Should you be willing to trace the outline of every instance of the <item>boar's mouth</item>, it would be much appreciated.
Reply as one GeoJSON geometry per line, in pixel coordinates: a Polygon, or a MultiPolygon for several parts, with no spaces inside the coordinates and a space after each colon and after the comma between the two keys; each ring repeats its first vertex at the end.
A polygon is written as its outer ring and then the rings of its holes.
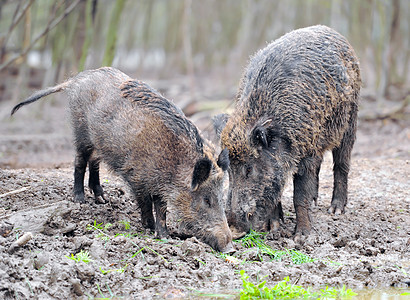
{"type": "Polygon", "coordinates": [[[174,236],[183,239],[189,238],[194,236],[203,242],[207,244],[217,251],[224,253],[232,253],[236,251],[234,248],[232,241],[232,234],[230,229],[227,223],[220,225],[216,225],[215,227],[206,229],[200,229],[190,224],[185,223],[180,225],[176,231],[171,234],[174,236]]]}
{"type": "Polygon", "coordinates": [[[201,239],[206,243],[216,250],[225,253],[230,253],[235,252],[232,241],[233,238],[231,230],[228,226],[227,221],[223,224],[219,224],[208,230],[203,234],[199,234],[201,239]]]}
{"type": "Polygon", "coordinates": [[[238,231],[234,226],[230,226],[230,229],[232,233],[232,237],[234,240],[239,239],[245,236],[247,232],[243,231],[238,231]]]}

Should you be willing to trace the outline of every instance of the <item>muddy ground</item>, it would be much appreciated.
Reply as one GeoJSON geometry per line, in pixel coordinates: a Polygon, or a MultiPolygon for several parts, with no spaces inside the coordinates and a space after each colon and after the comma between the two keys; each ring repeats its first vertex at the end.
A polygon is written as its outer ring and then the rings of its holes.
{"type": "MultiPolygon", "coordinates": [[[[269,287],[289,275],[291,282],[308,287],[339,286],[344,284],[356,291],[371,288],[397,287],[409,291],[410,277],[410,124],[408,117],[400,121],[360,121],[357,142],[354,149],[350,176],[349,199],[345,215],[331,216],[325,211],[330,203],[332,192],[332,160],[330,154],[326,156],[321,170],[318,206],[312,207],[314,231],[300,246],[291,239],[295,224],[295,214],[292,202],[292,183],[287,185],[283,200],[285,219],[279,236],[267,236],[266,243],[274,249],[295,249],[314,258],[313,262],[296,265],[288,259],[273,261],[267,256],[261,255],[256,248],[246,248],[235,242],[237,252],[233,254],[240,262],[227,261],[205,244],[194,238],[183,240],[176,238],[156,240],[153,235],[143,231],[137,206],[125,183],[102,167],[101,182],[111,203],[96,205],[90,192],[86,204],[72,203],[73,174],[71,136],[65,118],[63,104],[51,104],[47,111],[22,109],[12,121],[4,116],[0,136],[0,299],[77,299],[121,297],[127,299],[198,298],[203,293],[218,293],[237,295],[241,285],[239,270],[245,270],[254,282],[263,277],[269,287]],[[76,262],[68,257],[81,251],[89,251],[91,263],[76,262]],[[33,238],[19,248],[14,245],[16,239],[28,232],[32,232],[33,238]]],[[[209,128],[209,117],[213,112],[191,116],[204,129],[209,128]]],[[[11,108],[11,103],[2,102],[2,112],[11,108]]],[[[366,292],[360,298],[368,299],[366,292]]]]}

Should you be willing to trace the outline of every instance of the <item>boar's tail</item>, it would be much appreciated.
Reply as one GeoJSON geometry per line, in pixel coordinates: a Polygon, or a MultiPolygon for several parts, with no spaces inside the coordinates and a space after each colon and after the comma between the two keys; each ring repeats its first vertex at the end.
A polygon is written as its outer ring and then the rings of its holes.
{"type": "Polygon", "coordinates": [[[19,109],[23,106],[34,102],[44,97],[53,93],[59,92],[65,89],[68,85],[70,81],[68,81],[53,87],[50,87],[46,89],[38,91],[31,95],[30,97],[23,101],[19,103],[12,109],[11,114],[12,115],[19,109]]]}

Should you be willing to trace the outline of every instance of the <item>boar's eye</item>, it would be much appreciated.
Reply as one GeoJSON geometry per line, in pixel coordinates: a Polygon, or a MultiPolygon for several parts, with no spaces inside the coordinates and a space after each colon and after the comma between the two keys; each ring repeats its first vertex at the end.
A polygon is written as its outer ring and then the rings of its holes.
{"type": "Polygon", "coordinates": [[[246,167],[245,165],[245,174],[246,178],[248,178],[250,174],[251,174],[253,169],[251,165],[247,165],[246,167]]]}
{"type": "Polygon", "coordinates": [[[211,206],[211,201],[210,197],[206,195],[206,196],[203,197],[203,200],[207,206],[208,205],[210,208],[211,206]]]}

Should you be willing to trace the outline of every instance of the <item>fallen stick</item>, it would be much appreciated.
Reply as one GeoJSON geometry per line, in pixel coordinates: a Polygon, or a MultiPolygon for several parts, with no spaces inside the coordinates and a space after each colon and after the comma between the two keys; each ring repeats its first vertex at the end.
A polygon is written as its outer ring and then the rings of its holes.
{"type": "Polygon", "coordinates": [[[8,250],[9,254],[10,254],[14,253],[16,249],[20,247],[25,245],[26,244],[32,239],[33,235],[31,232],[27,232],[22,236],[17,240],[18,241],[13,242],[8,250]]]}
{"type": "Polygon", "coordinates": [[[28,188],[29,187],[25,187],[12,191],[2,194],[0,194],[0,198],[1,198],[11,195],[19,193],[27,190],[28,188]]]}

